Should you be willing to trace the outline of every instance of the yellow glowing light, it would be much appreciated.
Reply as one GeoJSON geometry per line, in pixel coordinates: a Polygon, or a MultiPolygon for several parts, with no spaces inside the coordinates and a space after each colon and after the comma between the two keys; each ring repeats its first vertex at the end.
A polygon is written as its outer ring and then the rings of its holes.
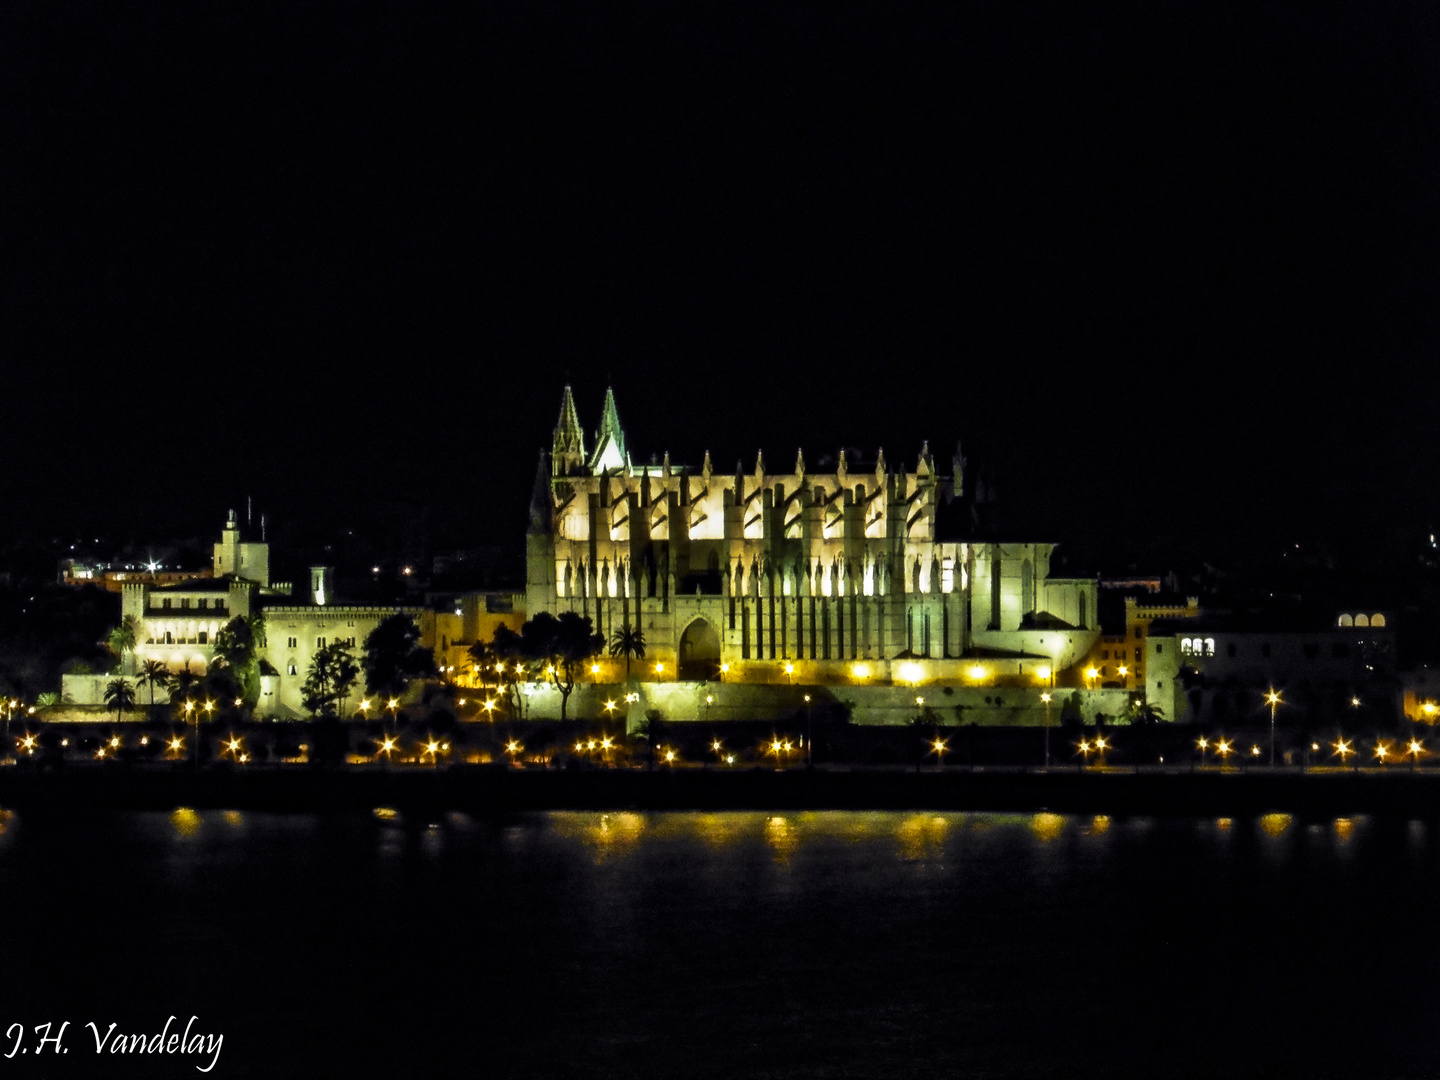
{"type": "Polygon", "coordinates": [[[184,703],[184,709],[186,713],[191,712],[194,708],[194,702],[187,699],[184,703]]]}
{"type": "Polygon", "coordinates": [[[611,737],[607,736],[601,739],[601,747],[602,751],[610,751],[613,747],[613,741],[611,737]]]}
{"type": "Polygon", "coordinates": [[[121,739],[117,736],[110,738],[109,745],[112,748],[118,748],[121,744],[121,739]]]}
{"type": "Polygon", "coordinates": [[[105,749],[106,748],[102,747],[97,750],[96,755],[95,755],[97,759],[103,759],[105,755],[105,749]]]}
{"type": "Polygon", "coordinates": [[[1223,757],[1232,752],[1232,744],[1223,738],[1216,743],[1216,752],[1223,757]]]}
{"type": "Polygon", "coordinates": [[[241,744],[237,738],[232,737],[226,744],[228,748],[232,753],[238,750],[241,744]]]}
{"type": "Polygon", "coordinates": [[[177,737],[170,740],[168,746],[171,751],[178,752],[181,748],[184,742],[179,738],[177,737]]]}
{"type": "Polygon", "coordinates": [[[600,666],[597,664],[593,664],[590,669],[592,674],[598,674],[600,670],[600,666]]]}
{"type": "Polygon", "coordinates": [[[1352,707],[1359,707],[1361,703],[1360,699],[1357,697],[1352,697],[1351,702],[1352,707]]]}
{"type": "Polygon", "coordinates": [[[467,700],[468,699],[464,698],[459,699],[458,704],[463,707],[467,704],[467,700]]]}
{"type": "Polygon", "coordinates": [[[387,737],[382,740],[379,753],[380,752],[390,756],[397,745],[397,740],[391,737],[387,737]]]}
{"type": "Polygon", "coordinates": [[[722,663],[720,666],[720,670],[722,673],[728,673],[730,669],[730,665],[727,663],[722,663]]]}
{"type": "Polygon", "coordinates": [[[1260,757],[1261,751],[1258,745],[1252,744],[1251,752],[1252,756],[1260,757]]]}
{"type": "Polygon", "coordinates": [[[608,700],[604,703],[604,707],[607,712],[612,712],[617,707],[617,703],[613,700],[608,700]]]}
{"type": "Polygon", "coordinates": [[[22,747],[32,751],[37,741],[37,737],[33,735],[28,735],[21,740],[22,747]]]}
{"type": "Polygon", "coordinates": [[[899,665],[898,674],[901,681],[908,682],[914,684],[920,682],[924,677],[924,670],[921,665],[911,662],[907,662],[899,665]]]}
{"type": "Polygon", "coordinates": [[[1427,702],[1423,703],[1422,708],[1425,713],[1432,716],[1436,713],[1437,707],[1435,703],[1428,700],[1427,702]]]}
{"type": "Polygon", "coordinates": [[[142,736],[140,740],[140,745],[144,746],[148,746],[148,736],[142,736]]]}
{"type": "Polygon", "coordinates": [[[1091,667],[1086,669],[1084,674],[1087,679],[1092,680],[1098,677],[1099,672],[1095,667],[1091,667]]]}
{"type": "Polygon", "coordinates": [[[1280,694],[1272,688],[1267,692],[1265,699],[1266,703],[1272,706],[1282,703],[1280,694]]]}
{"type": "Polygon", "coordinates": [[[1090,752],[1090,745],[1087,740],[1082,739],[1079,745],[1079,748],[1082,754],[1090,752]]]}
{"type": "Polygon", "coordinates": [[[1107,749],[1109,745],[1106,741],[1102,734],[1096,738],[1096,751],[1102,751],[1107,749]]]}
{"type": "Polygon", "coordinates": [[[371,707],[371,703],[369,699],[365,699],[361,701],[359,708],[364,712],[367,711],[371,707]]]}
{"type": "Polygon", "coordinates": [[[493,699],[487,699],[482,707],[488,712],[492,712],[495,707],[495,703],[493,699]]]}
{"type": "Polygon", "coordinates": [[[734,754],[726,756],[725,760],[727,764],[733,764],[735,760],[734,754]]]}
{"type": "Polygon", "coordinates": [[[721,750],[722,746],[721,742],[717,739],[712,741],[711,746],[712,751],[717,753],[721,750]]]}
{"type": "Polygon", "coordinates": [[[597,740],[592,739],[587,742],[587,750],[594,751],[597,747],[597,740]]]}
{"type": "Polygon", "coordinates": [[[1203,751],[1209,747],[1209,740],[1204,736],[1197,739],[1197,747],[1203,751]]]}
{"type": "Polygon", "coordinates": [[[1041,666],[1036,670],[1037,677],[1043,680],[1048,680],[1051,676],[1051,668],[1047,666],[1041,666]]]}
{"type": "Polygon", "coordinates": [[[943,739],[936,739],[932,744],[934,752],[938,754],[942,754],[945,752],[947,745],[947,741],[943,739]]]}
{"type": "Polygon", "coordinates": [[[1043,692],[1040,696],[1041,702],[1048,705],[1052,699],[1050,692],[1043,692]]]}
{"type": "Polygon", "coordinates": [[[204,709],[207,713],[213,711],[215,707],[215,702],[212,700],[207,700],[204,705],[204,709]]]}
{"type": "Polygon", "coordinates": [[[1122,677],[1128,676],[1128,669],[1125,665],[1118,666],[1118,674],[1122,677]]]}
{"type": "Polygon", "coordinates": [[[582,741],[578,741],[575,745],[575,749],[577,753],[581,753],[585,751],[585,743],[582,741]]]}
{"type": "Polygon", "coordinates": [[[1347,755],[1354,752],[1349,743],[1345,739],[1341,738],[1332,744],[1334,753],[1341,757],[1343,761],[1347,755]]]}
{"type": "Polygon", "coordinates": [[[237,709],[243,705],[243,698],[238,697],[234,699],[234,705],[237,709]]]}
{"type": "Polygon", "coordinates": [[[386,708],[393,709],[397,708],[399,703],[397,699],[392,698],[388,699],[386,708]]]}
{"type": "Polygon", "coordinates": [[[986,674],[986,669],[981,665],[974,665],[968,669],[968,674],[970,678],[977,681],[985,678],[986,674]]]}
{"type": "Polygon", "coordinates": [[[555,675],[555,666],[551,665],[547,667],[547,675],[555,675]]]}
{"type": "Polygon", "coordinates": [[[1423,746],[1418,740],[1412,739],[1407,746],[1407,753],[1417,756],[1424,752],[1423,746]]]}
{"type": "Polygon", "coordinates": [[[919,706],[923,706],[924,702],[924,696],[917,696],[915,700],[918,707],[919,706]]]}
{"type": "Polygon", "coordinates": [[[432,740],[426,744],[425,752],[433,756],[439,751],[439,742],[432,740]]]}
{"type": "Polygon", "coordinates": [[[518,754],[522,748],[521,744],[514,740],[510,740],[506,745],[507,752],[513,755],[518,754]]]}
{"type": "Polygon", "coordinates": [[[1390,753],[1389,747],[1382,741],[1377,743],[1374,752],[1375,757],[1383,763],[1390,753]]]}
{"type": "Polygon", "coordinates": [[[242,754],[239,756],[239,760],[242,764],[247,763],[250,759],[248,754],[242,754]]]}
{"type": "Polygon", "coordinates": [[[852,674],[857,678],[869,678],[872,670],[869,664],[861,663],[857,663],[852,666],[852,674]]]}
{"type": "Polygon", "coordinates": [[[667,750],[664,755],[667,762],[673,762],[676,756],[674,750],[667,750]]]}

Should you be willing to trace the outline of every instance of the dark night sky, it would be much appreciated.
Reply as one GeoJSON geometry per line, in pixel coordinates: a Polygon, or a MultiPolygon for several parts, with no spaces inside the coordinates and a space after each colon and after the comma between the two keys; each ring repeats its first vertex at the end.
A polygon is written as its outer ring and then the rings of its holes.
{"type": "Polygon", "coordinates": [[[438,543],[518,539],[536,451],[546,440],[568,375],[590,426],[611,378],[637,459],[665,449],[728,469],[763,446],[775,467],[854,444],[912,460],[924,438],[947,459],[956,438],[993,467],[1016,538],[1232,537],[1259,522],[1287,536],[1426,525],[1433,520],[1440,187],[1439,17],[1430,5],[1000,4],[815,4],[73,5],[17,0],[0,8],[0,348],[4,366],[6,527],[132,533],[203,530],[249,492],[276,517],[364,526],[404,493],[433,504],[438,543]]]}

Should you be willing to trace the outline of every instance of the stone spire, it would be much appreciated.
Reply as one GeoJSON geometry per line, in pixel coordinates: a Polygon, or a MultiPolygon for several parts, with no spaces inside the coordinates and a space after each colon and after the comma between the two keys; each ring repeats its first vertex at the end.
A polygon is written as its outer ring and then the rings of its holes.
{"type": "Polygon", "coordinates": [[[701,476],[704,484],[708,486],[713,470],[709,450],[705,451],[704,459],[701,470],[701,476]]]}
{"type": "Polygon", "coordinates": [[[529,510],[530,521],[528,530],[530,534],[544,535],[551,531],[553,511],[553,504],[551,492],[551,467],[546,453],[542,448],[533,487],[529,510]]]}
{"type": "Polygon", "coordinates": [[[600,427],[597,433],[596,445],[589,464],[592,472],[629,466],[629,457],[626,450],[624,433],[619,420],[612,387],[607,388],[600,427]]]}
{"type": "Polygon", "coordinates": [[[584,433],[579,421],[570,386],[565,385],[559,419],[554,432],[551,455],[554,476],[572,475],[583,469],[586,457],[584,433]]]}

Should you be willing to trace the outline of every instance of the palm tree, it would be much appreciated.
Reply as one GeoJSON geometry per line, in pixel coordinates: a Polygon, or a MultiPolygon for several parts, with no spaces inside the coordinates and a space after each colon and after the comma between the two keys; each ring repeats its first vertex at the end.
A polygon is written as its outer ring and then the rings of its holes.
{"type": "Polygon", "coordinates": [[[117,678],[111,680],[106,686],[104,694],[104,700],[108,708],[117,713],[117,719],[121,719],[135,704],[135,689],[126,678],[117,678]]]}
{"type": "Polygon", "coordinates": [[[137,643],[140,629],[139,622],[134,615],[126,615],[121,621],[107,636],[105,644],[118,656],[123,664],[127,656],[132,653],[137,643]]]}
{"type": "Polygon", "coordinates": [[[626,675],[628,683],[631,675],[631,659],[644,659],[646,646],[645,638],[642,631],[637,628],[633,628],[627,623],[621,629],[614,632],[610,641],[609,650],[611,656],[624,656],[626,663],[626,675]]]}
{"type": "Polygon", "coordinates": [[[137,685],[148,685],[152,712],[154,707],[154,694],[156,688],[168,688],[171,682],[171,678],[167,668],[161,661],[153,660],[145,660],[137,677],[137,685]]]}

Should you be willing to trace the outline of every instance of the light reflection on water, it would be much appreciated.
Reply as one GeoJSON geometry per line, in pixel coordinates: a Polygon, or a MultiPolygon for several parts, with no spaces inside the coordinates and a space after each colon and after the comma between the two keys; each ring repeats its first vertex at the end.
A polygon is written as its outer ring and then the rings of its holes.
{"type": "MultiPolygon", "coordinates": [[[[416,993],[455,973],[467,980],[464,1008],[487,1017],[486,1049],[499,1075],[727,1077],[1145,1075],[1156,1060],[1195,1062],[1189,1075],[1262,1074],[1210,1033],[1254,1031],[1254,1001],[1279,1012],[1271,1031],[1306,1025],[1361,1046],[1367,1003],[1414,999],[1440,961],[1427,942],[1385,953],[1357,935],[1335,935],[1337,911],[1350,926],[1396,926],[1396,897],[1440,895],[1440,837],[1424,822],[1355,816],[1303,822],[1283,813],[1229,819],[933,812],[537,813],[495,819],[405,813],[314,816],[178,808],[166,814],[97,814],[64,821],[0,813],[0,917],[28,929],[0,955],[0,979],[33,988],[36,970],[57,983],[56,1009],[113,1009],[114,971],[129,972],[123,992],[147,1003],[184,986],[187,1011],[216,1012],[238,1031],[283,1030],[279,1043],[237,1038],[230,1075],[265,1075],[284,1049],[294,1075],[459,1075],[411,1044],[393,1061],[365,1057],[375,1017],[353,1003],[416,993]],[[57,966],[49,955],[93,922],[96,895],[124,933],[69,950],[57,966]],[[411,950],[406,933],[433,917],[444,946],[411,950]],[[1126,1034],[1085,1058],[1095,1034],[1124,1023],[1126,1034]],[[54,874],[56,864],[86,867],[85,891],[54,874]],[[1223,941],[1224,965],[1209,962],[1223,941]]],[[[472,1025],[432,1030],[430,1043],[459,1059],[472,1048],[472,1025]]],[[[1332,1045],[1317,1038],[1313,1050],[1322,1065],[1332,1045]]],[[[1276,1042],[1301,1060],[1312,1047],[1276,1042]]]]}

